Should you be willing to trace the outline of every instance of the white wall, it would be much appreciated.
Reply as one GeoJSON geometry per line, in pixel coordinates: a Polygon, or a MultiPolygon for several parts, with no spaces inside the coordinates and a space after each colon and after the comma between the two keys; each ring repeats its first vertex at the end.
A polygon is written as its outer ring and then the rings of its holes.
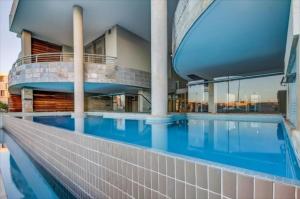
{"type": "Polygon", "coordinates": [[[105,33],[105,41],[106,55],[111,56],[117,57],[119,66],[124,67],[150,72],[150,42],[147,41],[117,25],[110,29],[111,30],[105,33]]]}
{"type": "Polygon", "coordinates": [[[110,30],[106,31],[105,36],[105,51],[107,56],[110,56],[117,57],[117,28],[116,26],[110,29],[110,30]]]}

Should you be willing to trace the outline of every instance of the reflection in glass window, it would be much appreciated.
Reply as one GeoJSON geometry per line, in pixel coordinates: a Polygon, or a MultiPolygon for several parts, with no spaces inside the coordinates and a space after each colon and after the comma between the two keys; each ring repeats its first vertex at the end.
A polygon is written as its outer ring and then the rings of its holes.
{"type": "MultiPolygon", "coordinates": [[[[243,112],[274,113],[281,112],[285,110],[280,110],[280,107],[285,107],[286,102],[284,96],[283,98],[281,94],[286,95],[286,87],[280,84],[282,75],[278,75],[274,76],[262,77],[257,78],[234,80],[214,83],[214,98],[215,104],[219,113],[236,112],[238,113],[243,112]],[[281,106],[278,105],[281,103],[281,106]]],[[[191,112],[207,112],[208,108],[208,93],[206,84],[202,83],[204,84],[190,86],[188,89],[188,110],[191,112]]]]}

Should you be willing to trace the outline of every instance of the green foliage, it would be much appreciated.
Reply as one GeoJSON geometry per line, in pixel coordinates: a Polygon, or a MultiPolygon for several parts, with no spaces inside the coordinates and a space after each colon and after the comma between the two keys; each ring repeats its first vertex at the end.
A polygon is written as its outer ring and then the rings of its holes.
{"type": "Polygon", "coordinates": [[[2,102],[0,102],[0,111],[3,112],[3,111],[7,112],[8,110],[8,105],[2,102]]]}

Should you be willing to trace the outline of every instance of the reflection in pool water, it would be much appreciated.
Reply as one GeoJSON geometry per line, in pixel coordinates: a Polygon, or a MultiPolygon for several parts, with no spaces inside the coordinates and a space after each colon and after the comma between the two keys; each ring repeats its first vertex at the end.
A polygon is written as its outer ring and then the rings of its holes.
{"type": "Polygon", "coordinates": [[[23,198],[34,199],[42,199],[69,198],[75,198],[45,170],[38,164],[32,160],[30,158],[18,145],[12,138],[2,131],[0,132],[1,138],[0,163],[0,168],[6,193],[9,199],[19,199],[23,198]]]}
{"type": "MultiPolygon", "coordinates": [[[[86,117],[84,125],[84,132],[87,134],[151,148],[179,155],[188,156],[192,158],[198,158],[219,163],[274,175],[294,179],[300,178],[298,165],[286,133],[283,128],[281,123],[251,122],[239,121],[209,120],[191,119],[178,121],[168,125],[155,124],[151,125],[145,124],[144,120],[105,119],[98,117],[86,117]]],[[[74,121],[71,117],[63,116],[51,116],[47,117],[34,117],[33,121],[71,130],[74,130],[74,121]]]]}

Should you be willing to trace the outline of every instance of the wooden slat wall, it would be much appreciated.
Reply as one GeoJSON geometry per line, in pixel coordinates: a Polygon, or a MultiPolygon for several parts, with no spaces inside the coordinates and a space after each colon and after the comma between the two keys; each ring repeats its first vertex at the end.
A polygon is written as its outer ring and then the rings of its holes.
{"type": "Polygon", "coordinates": [[[62,52],[62,47],[58,45],[44,41],[33,38],[32,38],[31,42],[32,44],[31,48],[32,54],[51,53],[58,52],[62,52]]]}
{"type": "Polygon", "coordinates": [[[15,95],[11,94],[9,100],[8,105],[10,113],[11,112],[22,112],[22,103],[21,96],[19,95],[15,95]]]}
{"type": "Polygon", "coordinates": [[[43,91],[34,91],[33,96],[33,108],[34,112],[47,112],[66,111],[72,111],[74,110],[74,106],[73,95],[72,93],[49,92],[43,91]]]}

